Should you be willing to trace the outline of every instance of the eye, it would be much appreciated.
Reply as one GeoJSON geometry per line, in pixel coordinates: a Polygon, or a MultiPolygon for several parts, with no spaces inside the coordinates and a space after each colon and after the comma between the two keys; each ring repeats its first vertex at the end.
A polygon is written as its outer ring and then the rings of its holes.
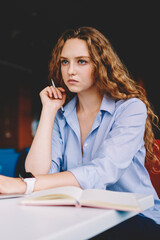
{"type": "Polygon", "coordinates": [[[69,63],[68,62],[67,60],[61,60],[61,64],[65,65],[69,63]]]}
{"type": "Polygon", "coordinates": [[[87,63],[87,61],[82,59],[80,59],[79,58],[78,63],[83,65],[87,63]]]}

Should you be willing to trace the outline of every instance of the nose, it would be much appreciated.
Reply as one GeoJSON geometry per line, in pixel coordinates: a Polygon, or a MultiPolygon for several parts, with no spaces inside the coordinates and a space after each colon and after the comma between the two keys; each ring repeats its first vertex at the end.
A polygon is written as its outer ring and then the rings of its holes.
{"type": "Polygon", "coordinates": [[[74,63],[72,62],[70,62],[68,70],[68,74],[71,75],[75,75],[76,73],[76,68],[74,63]]]}

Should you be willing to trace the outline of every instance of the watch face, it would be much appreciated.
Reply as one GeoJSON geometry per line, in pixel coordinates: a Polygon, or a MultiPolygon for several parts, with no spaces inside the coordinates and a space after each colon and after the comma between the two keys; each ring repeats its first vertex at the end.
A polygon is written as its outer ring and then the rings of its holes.
{"type": "Polygon", "coordinates": [[[25,172],[22,177],[25,178],[35,178],[33,174],[30,172],[25,172]]]}

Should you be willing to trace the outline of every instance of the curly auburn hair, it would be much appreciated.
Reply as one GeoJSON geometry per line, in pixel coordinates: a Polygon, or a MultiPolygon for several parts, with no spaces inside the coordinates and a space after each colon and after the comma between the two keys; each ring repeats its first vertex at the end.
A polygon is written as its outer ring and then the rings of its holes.
{"type": "Polygon", "coordinates": [[[88,48],[91,60],[94,65],[94,72],[95,82],[100,92],[109,96],[117,100],[123,99],[124,100],[131,98],[137,98],[144,102],[146,106],[147,110],[147,117],[146,121],[144,138],[146,151],[146,157],[145,162],[148,167],[152,169],[153,172],[157,172],[156,164],[159,163],[159,159],[155,156],[154,151],[154,147],[159,148],[156,144],[153,130],[152,126],[154,125],[158,128],[158,118],[153,111],[149,102],[146,97],[145,90],[134,81],[131,77],[127,69],[117,55],[108,39],[104,35],[94,28],[90,27],[81,27],[75,30],[71,29],[64,32],[59,39],[52,52],[52,56],[49,65],[49,80],[53,78],[57,86],[61,86],[66,89],[67,97],[66,103],[76,94],[70,92],[64,84],[61,73],[61,65],[60,58],[63,46],[68,39],[77,38],[86,41],[88,48]]]}

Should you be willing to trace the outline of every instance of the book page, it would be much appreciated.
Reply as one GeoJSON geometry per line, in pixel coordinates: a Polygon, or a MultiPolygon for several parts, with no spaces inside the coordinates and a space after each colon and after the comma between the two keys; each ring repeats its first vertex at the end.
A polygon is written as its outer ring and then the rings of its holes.
{"type": "Polygon", "coordinates": [[[76,205],[78,201],[83,190],[77,187],[67,186],[65,187],[61,187],[47,190],[36,192],[30,196],[30,197],[23,200],[22,203],[23,204],[42,205],[76,205]]]}
{"type": "Polygon", "coordinates": [[[131,210],[136,211],[140,211],[141,210],[137,200],[133,193],[122,192],[112,191],[97,189],[88,189],[84,191],[83,192],[80,202],[82,206],[89,206],[105,208],[109,208],[113,209],[130,211],[131,210]]]}

